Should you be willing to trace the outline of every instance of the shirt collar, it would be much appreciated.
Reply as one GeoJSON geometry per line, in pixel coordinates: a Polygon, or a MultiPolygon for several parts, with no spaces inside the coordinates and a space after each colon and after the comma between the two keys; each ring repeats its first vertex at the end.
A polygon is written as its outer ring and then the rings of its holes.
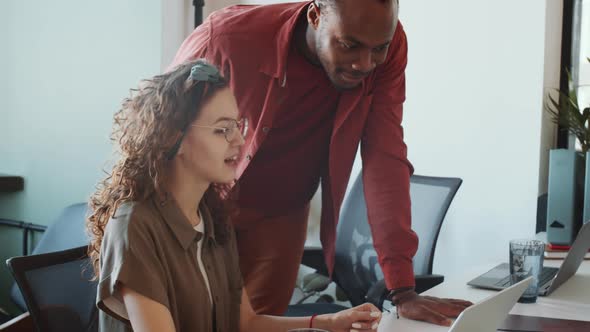
{"type": "Polygon", "coordinates": [[[186,216],[182,212],[172,195],[168,194],[162,199],[154,194],[153,203],[154,204],[166,223],[172,231],[175,237],[185,251],[189,248],[193,241],[198,241],[204,236],[209,241],[215,243],[215,238],[212,218],[208,208],[202,200],[199,206],[199,210],[201,214],[201,222],[204,222],[205,234],[203,235],[202,233],[195,230],[186,216]]]}
{"type": "Polygon", "coordinates": [[[285,80],[286,70],[286,65],[290,49],[291,49],[291,40],[298,20],[301,13],[314,1],[308,1],[301,3],[296,3],[286,9],[286,15],[291,15],[279,28],[275,36],[272,40],[272,44],[270,48],[277,52],[271,54],[265,61],[261,61],[259,69],[262,72],[270,76],[280,79],[283,85],[285,80]]]}

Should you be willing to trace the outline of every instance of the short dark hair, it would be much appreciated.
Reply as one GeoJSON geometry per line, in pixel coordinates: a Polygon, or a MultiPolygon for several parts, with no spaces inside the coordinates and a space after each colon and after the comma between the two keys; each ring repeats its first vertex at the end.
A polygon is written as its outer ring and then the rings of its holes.
{"type": "MultiPolygon", "coordinates": [[[[341,0],[314,0],[315,5],[320,9],[325,8],[332,9],[339,3],[343,1],[341,0]]],[[[376,0],[378,1],[385,4],[390,2],[394,0],[376,0]]],[[[395,0],[396,3],[397,4],[399,5],[399,0],[395,0]]]]}

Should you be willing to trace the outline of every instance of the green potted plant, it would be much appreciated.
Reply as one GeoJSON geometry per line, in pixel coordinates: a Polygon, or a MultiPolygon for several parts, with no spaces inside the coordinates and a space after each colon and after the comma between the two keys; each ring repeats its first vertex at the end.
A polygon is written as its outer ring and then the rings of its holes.
{"type": "MultiPolygon", "coordinates": [[[[590,105],[580,106],[578,98],[578,87],[573,87],[571,77],[568,71],[568,76],[570,84],[568,91],[558,91],[557,97],[548,94],[544,107],[550,114],[552,121],[558,124],[562,129],[575,136],[581,147],[581,151],[561,149],[552,149],[549,154],[549,171],[547,205],[547,239],[549,243],[568,245],[572,243],[581,221],[587,221],[590,217],[590,182],[588,182],[590,174],[590,105]]],[[[590,58],[586,59],[590,62],[590,58]]]]}
{"type": "MultiPolygon", "coordinates": [[[[581,108],[578,101],[577,89],[571,88],[566,92],[558,90],[559,94],[558,98],[548,95],[545,105],[545,109],[551,114],[552,121],[558,124],[563,130],[567,130],[570,134],[574,135],[581,145],[582,159],[590,149],[590,105],[581,108]]],[[[571,77],[568,71],[569,82],[571,82],[571,77]]],[[[590,58],[587,58],[587,59],[590,64],[590,58]]]]}

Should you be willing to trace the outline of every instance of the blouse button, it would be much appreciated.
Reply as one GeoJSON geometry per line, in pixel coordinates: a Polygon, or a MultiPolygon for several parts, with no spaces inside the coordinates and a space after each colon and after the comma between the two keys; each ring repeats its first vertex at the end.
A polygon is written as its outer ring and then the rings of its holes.
{"type": "Polygon", "coordinates": [[[270,128],[268,127],[263,127],[263,129],[262,129],[264,133],[268,133],[270,130],[270,128]]]}
{"type": "Polygon", "coordinates": [[[249,153],[246,157],[246,158],[249,162],[252,158],[250,154],[249,153]]]}

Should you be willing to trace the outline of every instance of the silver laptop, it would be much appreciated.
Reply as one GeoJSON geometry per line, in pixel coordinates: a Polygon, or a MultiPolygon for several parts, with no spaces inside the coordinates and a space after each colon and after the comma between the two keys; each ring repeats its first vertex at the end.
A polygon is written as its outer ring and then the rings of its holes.
{"type": "Polygon", "coordinates": [[[471,332],[475,331],[482,332],[496,332],[497,328],[501,325],[517,301],[529,285],[533,280],[532,276],[497,293],[465,309],[454,322],[448,332],[471,332]]]}
{"type": "MultiPolygon", "coordinates": [[[[560,286],[576,273],[590,247],[590,221],[582,226],[576,238],[562,264],[560,268],[543,267],[539,280],[539,295],[544,296],[548,295],[560,286]]],[[[467,284],[476,287],[496,290],[500,290],[504,289],[510,285],[510,273],[508,263],[502,263],[489,271],[468,282],[467,284]]]]}

